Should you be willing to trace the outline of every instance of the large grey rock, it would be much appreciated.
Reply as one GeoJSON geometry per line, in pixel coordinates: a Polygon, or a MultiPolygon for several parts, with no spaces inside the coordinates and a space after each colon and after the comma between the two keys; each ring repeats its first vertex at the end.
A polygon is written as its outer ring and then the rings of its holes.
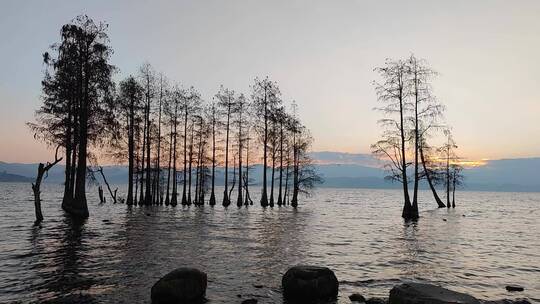
{"type": "Polygon", "coordinates": [[[446,289],[439,286],[429,284],[417,283],[404,283],[406,284],[397,285],[390,291],[389,304],[480,304],[480,301],[469,295],[446,289]]]}
{"type": "Polygon", "coordinates": [[[284,275],[282,279],[282,285],[284,298],[289,301],[300,303],[308,303],[320,300],[334,299],[337,296],[339,283],[333,271],[325,267],[311,266],[296,266],[289,269],[284,275]]]}
{"type": "Polygon", "coordinates": [[[153,304],[166,304],[201,303],[205,302],[205,295],[207,284],[207,274],[194,268],[178,268],[167,274],[154,284],[151,289],[151,298],[153,304]]]}

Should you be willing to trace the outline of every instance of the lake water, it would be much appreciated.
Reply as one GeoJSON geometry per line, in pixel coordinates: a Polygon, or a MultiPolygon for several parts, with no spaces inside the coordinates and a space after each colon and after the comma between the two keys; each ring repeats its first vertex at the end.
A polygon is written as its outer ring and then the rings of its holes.
{"type": "Polygon", "coordinates": [[[249,208],[223,207],[130,207],[120,204],[97,204],[96,188],[89,190],[90,218],[82,225],[73,222],[64,216],[60,206],[62,186],[45,184],[42,195],[45,220],[40,227],[33,227],[34,213],[30,185],[0,183],[0,302],[150,303],[150,286],[168,271],[181,266],[194,266],[206,272],[209,280],[207,297],[213,303],[240,303],[241,298],[255,297],[262,303],[282,303],[280,288],[281,277],[288,267],[298,264],[324,265],[334,270],[340,282],[339,303],[349,303],[348,295],[357,291],[367,296],[387,296],[392,286],[406,280],[431,282],[484,299],[492,299],[524,297],[540,303],[540,193],[511,193],[463,192],[457,193],[457,209],[437,209],[428,192],[421,192],[421,217],[417,223],[407,225],[401,218],[401,192],[394,190],[345,189],[319,189],[314,196],[303,200],[298,210],[286,207],[263,210],[257,203],[249,208]],[[521,293],[508,293],[504,287],[508,284],[518,284],[527,288],[521,293]]]}

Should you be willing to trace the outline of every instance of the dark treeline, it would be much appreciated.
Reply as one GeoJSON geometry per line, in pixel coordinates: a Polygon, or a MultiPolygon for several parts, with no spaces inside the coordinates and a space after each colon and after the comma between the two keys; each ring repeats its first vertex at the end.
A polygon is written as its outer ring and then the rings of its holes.
{"type": "Polygon", "coordinates": [[[384,66],[376,69],[383,81],[374,83],[377,95],[383,106],[376,109],[383,113],[384,117],[379,122],[383,129],[382,138],[376,143],[372,145],[372,152],[386,161],[385,167],[389,173],[387,179],[401,183],[403,188],[404,202],[402,217],[406,219],[418,219],[418,190],[420,181],[425,178],[439,208],[446,207],[455,207],[455,189],[462,183],[463,177],[461,173],[462,168],[455,152],[457,148],[448,126],[442,122],[445,108],[433,94],[431,83],[437,73],[429,67],[425,60],[419,59],[413,55],[403,60],[387,60],[384,66]],[[438,148],[429,144],[441,134],[444,138],[444,144],[438,148]],[[446,203],[441,199],[437,191],[437,185],[444,185],[446,192],[446,203]],[[412,199],[409,189],[412,183],[412,199]]]}
{"type": "MultiPolygon", "coordinates": [[[[129,205],[191,205],[216,204],[215,182],[218,167],[224,167],[223,206],[229,206],[234,200],[230,197],[236,194],[236,204],[240,206],[253,204],[249,187],[254,183],[249,174],[255,164],[263,163],[263,180],[260,206],[289,205],[297,207],[299,194],[308,193],[320,180],[313,168],[308,153],[313,140],[308,131],[298,118],[295,103],[288,104],[283,100],[277,83],[267,78],[255,78],[249,97],[222,86],[211,100],[205,101],[195,88],[172,83],[162,74],[156,72],[150,64],[143,64],[137,75],[129,76],[116,84],[112,78],[117,69],[109,62],[112,49],[109,44],[106,23],[97,23],[85,16],[80,16],[61,28],[61,39],[43,57],[46,68],[42,86],[43,103],[36,113],[36,123],[28,123],[36,137],[51,146],[60,146],[65,154],[66,169],[62,207],[70,214],[81,217],[88,217],[86,197],[87,174],[98,172],[104,177],[103,170],[99,168],[98,160],[107,159],[128,165],[128,187],[125,202],[129,205]]],[[[117,199],[115,190],[113,201],[117,199]]]]}

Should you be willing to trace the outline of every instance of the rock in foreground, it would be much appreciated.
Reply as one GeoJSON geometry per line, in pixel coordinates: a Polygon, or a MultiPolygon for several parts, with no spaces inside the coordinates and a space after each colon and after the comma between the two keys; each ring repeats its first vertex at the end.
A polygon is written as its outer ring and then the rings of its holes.
{"type": "Polygon", "coordinates": [[[524,291],[524,287],[517,285],[508,285],[504,288],[508,291],[524,291]]]}
{"type": "Polygon", "coordinates": [[[284,275],[282,279],[282,285],[284,298],[290,301],[302,303],[308,303],[320,300],[334,299],[338,293],[338,281],[333,271],[325,267],[311,266],[296,266],[289,269],[284,275]]]}
{"type": "Polygon", "coordinates": [[[397,285],[390,291],[389,304],[466,304],[480,304],[479,300],[469,295],[453,291],[435,285],[419,283],[404,283],[406,284],[397,285]]]}
{"type": "Polygon", "coordinates": [[[152,303],[156,304],[203,303],[205,300],[205,295],[207,284],[207,274],[194,268],[179,268],[169,273],[156,282],[151,289],[151,295],[152,303]]]}
{"type": "Polygon", "coordinates": [[[349,299],[353,302],[360,302],[364,303],[366,301],[365,297],[360,294],[356,293],[349,295],[349,299]]]}

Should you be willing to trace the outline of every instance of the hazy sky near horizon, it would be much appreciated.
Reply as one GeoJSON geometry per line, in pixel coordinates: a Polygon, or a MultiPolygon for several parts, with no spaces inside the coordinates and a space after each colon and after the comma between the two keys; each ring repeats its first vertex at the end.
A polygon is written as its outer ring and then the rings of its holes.
{"type": "Polygon", "coordinates": [[[381,134],[377,124],[380,114],[371,110],[378,105],[371,81],[378,78],[372,69],[384,63],[385,58],[405,57],[412,53],[427,60],[441,74],[434,84],[435,94],[447,107],[446,120],[451,125],[462,155],[470,159],[532,157],[540,154],[540,1],[241,1],[6,1],[0,2],[0,29],[2,66],[0,70],[0,161],[19,162],[47,161],[52,156],[42,143],[35,142],[24,122],[31,121],[40,103],[40,82],[43,76],[42,53],[59,40],[59,28],[79,14],[87,14],[95,20],[108,22],[113,55],[111,62],[119,68],[116,80],[135,73],[143,62],[147,61],[170,78],[186,86],[194,85],[207,100],[214,95],[221,84],[241,92],[249,93],[249,86],[256,76],[268,76],[279,83],[284,99],[298,101],[301,117],[315,137],[314,150],[369,153],[369,147],[381,134]]]}

